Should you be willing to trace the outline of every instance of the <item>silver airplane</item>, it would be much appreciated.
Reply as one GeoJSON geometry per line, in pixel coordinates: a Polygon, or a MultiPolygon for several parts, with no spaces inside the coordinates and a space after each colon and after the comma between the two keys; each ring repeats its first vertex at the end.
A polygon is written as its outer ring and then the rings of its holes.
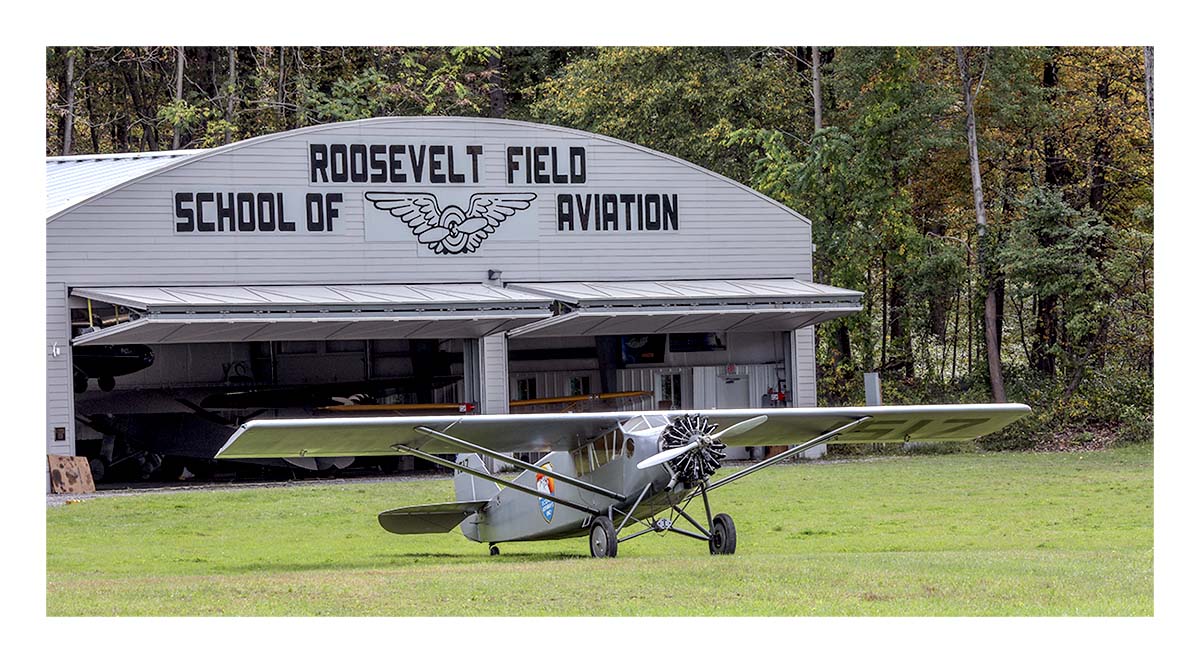
{"type": "Polygon", "coordinates": [[[734,554],[737,542],[734,520],[726,513],[713,514],[708,495],[716,490],[824,442],[944,442],[970,440],[995,431],[1030,413],[1023,404],[998,404],[679,411],[257,420],[243,424],[215,456],[222,459],[273,458],[314,458],[408,454],[454,470],[455,502],[403,507],[378,514],[379,522],[386,531],[401,534],[448,532],[457,527],[472,541],[488,543],[491,555],[499,554],[498,543],[588,536],[593,557],[616,557],[618,544],[651,532],[670,532],[706,541],[711,554],[734,554]],[[761,446],[791,444],[789,450],[711,482],[729,446],[761,446]],[[516,466],[522,472],[512,480],[489,473],[484,458],[516,466]],[[507,456],[515,452],[546,452],[536,464],[507,456]],[[703,521],[686,511],[697,496],[704,505],[703,521]],[[453,462],[436,454],[455,454],[453,462]]]}

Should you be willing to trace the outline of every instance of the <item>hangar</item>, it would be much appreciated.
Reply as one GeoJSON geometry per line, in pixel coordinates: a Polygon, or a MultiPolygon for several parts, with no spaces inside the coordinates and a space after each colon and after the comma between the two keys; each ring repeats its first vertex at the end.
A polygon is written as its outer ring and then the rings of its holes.
{"type": "Polygon", "coordinates": [[[861,310],[861,293],[813,282],[811,224],[804,216],[728,178],[642,146],[571,129],[498,119],[441,117],[389,117],[308,127],[205,150],[47,158],[47,452],[91,457],[96,471],[129,458],[149,472],[165,457],[206,457],[237,423],[253,417],[343,415],[384,410],[500,413],[543,408],[638,409],[816,405],[813,325],[861,310]]]}

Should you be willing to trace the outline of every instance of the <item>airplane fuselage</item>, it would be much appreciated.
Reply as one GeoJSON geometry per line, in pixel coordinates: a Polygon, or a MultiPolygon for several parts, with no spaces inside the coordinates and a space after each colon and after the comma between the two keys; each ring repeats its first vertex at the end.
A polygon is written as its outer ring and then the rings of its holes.
{"type": "MultiPolygon", "coordinates": [[[[536,462],[537,466],[607,488],[624,496],[625,500],[617,500],[529,471],[522,472],[512,482],[607,514],[610,507],[624,511],[632,507],[648,484],[650,488],[632,515],[638,518],[650,517],[666,509],[686,496],[691,490],[679,482],[668,491],[672,476],[665,464],[638,470],[637,463],[659,452],[660,427],[648,427],[637,431],[627,431],[619,428],[574,451],[549,453],[536,462]]],[[[460,527],[467,539],[490,543],[568,538],[588,535],[587,525],[593,514],[510,488],[504,488],[482,511],[467,518],[460,527]]],[[[623,516],[614,513],[613,518],[618,523],[623,516]]]]}

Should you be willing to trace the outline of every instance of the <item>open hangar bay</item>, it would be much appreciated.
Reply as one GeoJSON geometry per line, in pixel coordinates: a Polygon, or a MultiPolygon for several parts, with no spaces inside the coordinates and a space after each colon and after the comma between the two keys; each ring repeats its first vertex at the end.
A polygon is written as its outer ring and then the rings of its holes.
{"type": "MultiPolygon", "coordinates": [[[[618,140],[563,128],[492,119],[394,117],[309,127],[207,150],[47,158],[47,452],[87,456],[98,480],[171,479],[216,471],[212,456],[240,422],[258,418],[416,413],[473,413],[816,405],[813,325],[860,310],[860,293],[812,282],[810,221],[738,183],[679,159],[618,140]]],[[[302,473],[345,467],[355,459],[282,459],[272,464],[302,473]]],[[[392,458],[390,470],[413,467],[392,458]]]]}

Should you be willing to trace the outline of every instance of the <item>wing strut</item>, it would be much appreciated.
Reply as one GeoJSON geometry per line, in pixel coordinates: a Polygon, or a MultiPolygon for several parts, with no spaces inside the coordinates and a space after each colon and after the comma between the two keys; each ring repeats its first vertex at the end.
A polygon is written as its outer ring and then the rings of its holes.
{"type": "Polygon", "coordinates": [[[605,512],[565,500],[554,495],[540,492],[535,489],[502,479],[497,477],[424,452],[401,444],[395,444],[391,446],[399,453],[410,454],[432,463],[494,482],[524,493],[588,513],[594,516],[605,515],[605,512]]]}
{"type": "Polygon", "coordinates": [[[778,455],[755,464],[707,486],[707,490],[710,491],[737,480],[759,470],[787,459],[829,439],[858,426],[872,418],[869,416],[865,416],[835,429],[794,447],[778,455]]]}
{"type": "Polygon", "coordinates": [[[620,502],[626,501],[626,496],[567,475],[554,472],[452,436],[442,432],[423,426],[418,426],[414,430],[420,433],[440,440],[468,451],[477,453],[523,469],[551,477],[558,481],[589,491],[620,502]]]}

